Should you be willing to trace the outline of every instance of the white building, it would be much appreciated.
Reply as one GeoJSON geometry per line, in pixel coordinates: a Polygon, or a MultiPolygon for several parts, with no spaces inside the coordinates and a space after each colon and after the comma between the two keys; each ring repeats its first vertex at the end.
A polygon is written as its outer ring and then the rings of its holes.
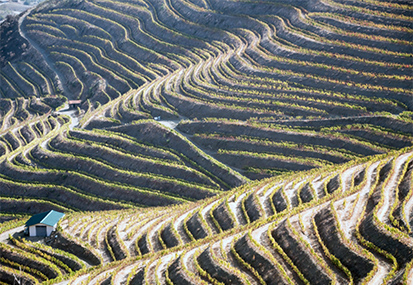
{"type": "Polygon", "coordinates": [[[55,230],[58,222],[66,214],[51,210],[50,211],[42,213],[37,214],[31,217],[26,223],[26,229],[28,229],[28,233],[30,237],[36,236],[43,237],[50,236],[51,232],[55,230]]]}

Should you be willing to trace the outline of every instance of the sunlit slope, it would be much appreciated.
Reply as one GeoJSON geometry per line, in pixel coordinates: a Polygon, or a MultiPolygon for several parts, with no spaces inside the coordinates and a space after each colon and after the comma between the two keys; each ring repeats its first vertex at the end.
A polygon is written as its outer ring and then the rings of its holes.
{"type": "MultiPolygon", "coordinates": [[[[10,280],[13,273],[20,276],[30,284],[51,279],[48,283],[73,284],[145,284],[251,284],[323,284],[333,282],[337,284],[359,284],[394,283],[409,284],[413,279],[412,263],[413,255],[412,223],[413,203],[412,172],[413,158],[411,149],[352,162],[340,167],[304,172],[278,178],[272,178],[246,185],[224,194],[198,202],[173,207],[69,214],[60,222],[60,228],[52,237],[45,240],[46,245],[41,245],[16,237],[2,242],[1,249],[3,256],[1,270],[5,281],[10,280]],[[17,269],[25,264],[21,273],[17,269]]],[[[26,219],[3,223],[2,230],[5,234],[16,232],[13,228],[23,223],[26,219]]]]}
{"type": "Polygon", "coordinates": [[[160,88],[168,82],[176,87],[160,98],[156,91],[153,100],[142,99],[151,105],[158,103],[167,108],[169,102],[183,115],[190,117],[211,116],[221,108],[229,111],[233,117],[327,116],[332,114],[357,115],[383,110],[394,113],[412,109],[411,94],[411,6],[378,1],[361,3],[350,1],[297,1],[292,5],[290,1],[270,1],[257,3],[246,1],[194,1],[174,0],[106,1],[48,1],[23,17],[18,30],[27,41],[27,50],[19,57],[3,51],[1,92],[4,97],[27,96],[31,94],[43,95],[61,90],[69,98],[89,99],[103,103],[115,98],[128,91],[159,79],[160,88]],[[201,109],[201,113],[194,114],[194,109],[185,107],[184,102],[201,109]]]}
{"type": "Polygon", "coordinates": [[[0,50],[1,137],[0,142],[0,191],[8,212],[30,212],[31,201],[20,201],[20,210],[14,207],[16,198],[36,199],[56,209],[79,210],[106,210],[145,206],[162,206],[207,198],[247,182],[283,173],[332,166],[365,156],[385,153],[412,145],[412,97],[411,78],[412,32],[411,7],[404,3],[396,4],[384,1],[271,1],[264,2],[242,1],[166,0],[106,1],[47,1],[14,21],[5,21],[0,30],[4,44],[0,50]],[[80,99],[83,104],[70,117],[54,112],[64,100],[55,93],[70,99],[80,99]]]}

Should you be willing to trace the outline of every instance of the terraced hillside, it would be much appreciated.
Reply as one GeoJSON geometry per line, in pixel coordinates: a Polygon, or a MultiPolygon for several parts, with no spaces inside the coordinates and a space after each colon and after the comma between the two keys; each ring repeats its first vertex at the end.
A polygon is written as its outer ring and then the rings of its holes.
{"type": "Polygon", "coordinates": [[[412,4],[408,1],[365,0],[234,1],[226,0],[50,0],[16,18],[8,18],[0,28],[0,284],[21,281],[28,284],[302,284],[413,284],[413,177],[412,4]],[[52,209],[67,213],[57,231],[46,240],[26,239],[21,233],[28,215],[52,209]],[[69,108],[67,100],[81,100],[80,107],[69,108]]]}
{"type": "Polygon", "coordinates": [[[412,66],[412,8],[409,2],[320,0],[284,1],[148,0],[119,1],[103,0],[47,1],[18,17],[1,24],[0,71],[1,120],[0,147],[0,194],[4,212],[33,213],[33,198],[53,209],[78,210],[103,210],[133,208],[137,206],[162,206],[207,198],[254,180],[284,173],[340,164],[362,157],[411,146],[413,133],[412,66]],[[74,110],[66,110],[62,98],[81,99],[82,105],[74,110]],[[15,200],[23,196],[30,200],[15,200]]]}
{"type": "Polygon", "coordinates": [[[21,218],[2,224],[0,249],[2,254],[0,261],[0,274],[2,282],[13,282],[13,274],[28,284],[47,281],[47,284],[326,284],[333,282],[337,284],[410,284],[413,280],[413,218],[413,186],[412,181],[413,153],[411,148],[400,151],[355,161],[339,167],[319,169],[271,178],[245,185],[223,194],[197,202],[161,208],[137,209],[94,212],[73,213],[65,216],[56,232],[39,244],[21,236],[21,226],[28,218],[21,218]]]}

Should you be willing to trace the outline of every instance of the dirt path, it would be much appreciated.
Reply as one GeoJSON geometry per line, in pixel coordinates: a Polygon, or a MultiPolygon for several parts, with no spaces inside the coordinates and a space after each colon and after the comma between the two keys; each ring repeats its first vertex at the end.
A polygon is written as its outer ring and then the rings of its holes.
{"type": "Polygon", "coordinates": [[[212,207],[217,204],[217,203],[221,201],[222,200],[217,200],[210,203],[204,207],[203,208],[201,211],[201,215],[203,216],[208,226],[212,229],[214,227],[211,227],[211,226],[208,222],[209,219],[208,218],[209,213],[212,207]]]}
{"type": "Polygon", "coordinates": [[[31,12],[35,7],[33,7],[25,12],[25,13],[20,16],[18,23],[18,27],[20,35],[26,40],[27,40],[32,47],[38,51],[43,58],[46,63],[53,72],[57,75],[59,83],[59,88],[64,91],[62,92],[65,94],[70,94],[67,90],[66,86],[62,83],[63,81],[62,80],[64,77],[60,71],[59,71],[43,49],[35,42],[30,39],[27,35],[24,27],[22,24],[24,20],[31,12]]]}
{"type": "Polygon", "coordinates": [[[136,262],[135,264],[134,262],[133,264],[126,266],[118,272],[116,274],[113,280],[113,283],[111,284],[125,284],[126,282],[126,280],[129,274],[132,270],[133,268],[137,266],[136,262]]]}
{"type": "Polygon", "coordinates": [[[254,240],[261,244],[261,237],[262,235],[267,233],[268,229],[269,228],[271,224],[269,223],[266,224],[256,229],[251,232],[251,236],[252,236],[254,240]]]}
{"type": "Polygon", "coordinates": [[[280,186],[282,184],[278,183],[276,185],[271,187],[266,187],[269,185],[265,185],[261,187],[257,192],[256,190],[256,196],[258,199],[259,203],[260,203],[266,217],[272,215],[272,210],[270,204],[271,204],[270,197],[270,196],[275,189],[275,188],[280,186]]]}
{"type": "Polygon", "coordinates": [[[348,169],[341,173],[341,179],[342,191],[343,193],[349,190],[350,190],[351,181],[352,175],[356,172],[359,167],[360,166],[356,166],[348,169]]]}
{"type": "Polygon", "coordinates": [[[406,161],[411,154],[412,153],[407,153],[396,158],[393,174],[388,181],[387,185],[383,186],[385,187],[383,193],[383,199],[384,201],[382,205],[378,210],[377,215],[378,219],[382,222],[386,222],[388,219],[388,215],[386,219],[386,215],[390,209],[392,203],[394,203],[394,197],[395,189],[399,180],[400,171],[406,161]]]}
{"type": "Polygon", "coordinates": [[[192,214],[197,209],[192,209],[188,211],[181,215],[177,218],[175,220],[173,223],[173,226],[180,236],[182,241],[185,243],[186,243],[190,242],[190,238],[187,235],[184,229],[184,221],[187,216],[192,214]]]}
{"type": "MultiPolygon", "coordinates": [[[[241,268],[239,264],[235,262],[234,262],[232,258],[229,258],[225,259],[223,255],[224,250],[225,254],[229,254],[230,249],[230,245],[232,241],[234,238],[234,236],[230,236],[212,245],[212,248],[215,254],[214,255],[216,256],[217,260],[221,260],[227,264],[224,267],[228,269],[229,272],[234,273],[232,272],[235,268],[235,270],[241,270],[241,268]],[[221,242],[222,244],[222,249],[221,246],[221,242]]],[[[242,277],[243,284],[242,282],[241,285],[254,284],[254,280],[251,276],[247,275],[248,273],[240,271],[237,272],[240,274],[238,275],[242,277]]]]}
{"type": "MultiPolygon", "coordinates": [[[[109,269],[106,271],[104,271],[99,274],[93,278],[89,281],[88,280],[87,284],[90,285],[94,284],[99,285],[103,283],[106,284],[103,282],[109,278],[110,278],[111,274],[113,274],[114,269],[109,269]]],[[[84,284],[83,282],[82,285],[84,284]]]]}
{"type": "Polygon", "coordinates": [[[362,188],[359,192],[360,197],[358,201],[357,200],[357,205],[355,205],[353,214],[352,215],[349,220],[343,220],[339,222],[342,224],[343,233],[345,234],[346,238],[351,240],[352,232],[355,228],[357,221],[361,214],[364,209],[365,203],[367,203],[367,197],[369,193],[370,189],[375,178],[375,176],[373,176],[373,173],[377,167],[379,163],[380,162],[375,162],[368,168],[366,172],[367,182],[363,189],[362,188]]]}
{"type": "MultiPolygon", "coordinates": [[[[201,252],[206,249],[206,245],[202,245],[198,247],[196,247],[188,251],[182,258],[182,263],[184,264],[188,271],[192,272],[195,276],[194,277],[198,279],[198,271],[193,261],[194,260],[194,256],[197,250],[198,250],[201,252]]],[[[199,280],[192,280],[196,282],[199,280]]]]}
{"type": "Polygon", "coordinates": [[[303,185],[306,180],[306,178],[303,179],[293,185],[293,182],[288,183],[285,187],[284,191],[286,200],[288,200],[290,205],[290,208],[292,208],[298,205],[298,198],[297,193],[301,186],[303,186],[303,185]]]}
{"type": "Polygon", "coordinates": [[[15,234],[23,231],[25,227],[26,226],[20,226],[4,232],[1,234],[0,235],[0,243],[8,243],[8,241],[9,235],[13,236],[15,234]]]}
{"type": "MultiPolygon", "coordinates": [[[[167,284],[163,273],[167,270],[167,266],[170,261],[175,257],[176,253],[172,253],[162,257],[162,260],[155,273],[158,277],[160,284],[167,284]]],[[[116,283],[114,284],[118,284],[120,283],[116,283]]]]}
{"type": "MultiPolygon", "coordinates": [[[[228,201],[229,211],[233,211],[232,212],[237,220],[235,221],[237,225],[242,225],[242,218],[243,214],[241,210],[241,206],[238,205],[240,204],[247,193],[242,193],[244,194],[239,195],[239,197],[233,202],[228,201]]],[[[229,199],[227,200],[229,200],[233,197],[229,197],[229,199]]]]}
{"type": "Polygon", "coordinates": [[[168,128],[173,129],[174,129],[174,130],[179,132],[180,131],[176,130],[176,126],[183,120],[181,119],[177,119],[179,120],[156,120],[160,123],[168,128]]]}
{"type": "Polygon", "coordinates": [[[70,117],[71,118],[71,122],[69,126],[69,129],[72,130],[79,125],[79,116],[76,115],[77,110],[71,109],[70,109],[68,104],[66,103],[63,109],[62,109],[54,113],[61,115],[66,115],[70,117]]]}
{"type": "Polygon", "coordinates": [[[3,117],[2,124],[1,132],[6,131],[11,127],[11,120],[10,122],[11,117],[15,114],[16,108],[15,104],[16,105],[14,101],[11,101],[11,111],[6,114],[7,115],[3,117]]]}
{"type": "Polygon", "coordinates": [[[412,218],[413,212],[413,195],[411,195],[409,200],[406,202],[405,207],[405,214],[404,212],[405,217],[405,221],[410,224],[411,228],[413,225],[413,216],[412,218]]]}
{"type": "MultiPolygon", "coordinates": [[[[366,172],[367,182],[363,189],[359,191],[360,198],[359,199],[354,207],[354,211],[352,215],[348,221],[343,216],[339,217],[342,231],[347,239],[354,243],[358,244],[358,242],[354,236],[355,229],[357,222],[363,211],[367,202],[369,193],[373,183],[376,177],[373,173],[376,169],[380,161],[374,163],[368,168],[366,172]]],[[[376,273],[372,279],[370,280],[369,284],[381,284],[381,282],[389,272],[391,269],[391,265],[387,261],[376,255],[375,255],[378,260],[378,268],[376,273]]]]}

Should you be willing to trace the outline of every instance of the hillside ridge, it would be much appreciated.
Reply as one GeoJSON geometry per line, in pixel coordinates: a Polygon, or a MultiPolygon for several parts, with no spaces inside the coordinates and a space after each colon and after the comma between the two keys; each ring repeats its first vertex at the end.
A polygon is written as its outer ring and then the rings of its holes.
{"type": "MultiPolygon", "coordinates": [[[[234,280],[256,284],[263,281],[267,284],[278,283],[295,284],[305,282],[315,284],[334,281],[339,284],[357,283],[374,284],[379,281],[391,284],[400,282],[406,284],[412,279],[413,242],[411,228],[413,155],[412,148],[351,162],[341,166],[309,171],[278,178],[271,178],[255,182],[202,201],[171,207],[70,214],[65,216],[58,229],[43,245],[34,243],[15,234],[21,230],[18,226],[25,222],[25,218],[3,224],[1,248],[7,260],[21,262],[41,250],[47,254],[64,254],[81,265],[67,275],[58,270],[55,277],[46,277],[54,284],[101,284],[106,280],[115,284],[135,284],[144,280],[149,283],[158,282],[162,284],[213,284],[217,282],[230,283],[234,280]],[[19,259],[8,252],[19,252],[19,259]],[[90,267],[102,264],[94,270],[90,267]]],[[[28,283],[44,278],[35,271],[22,276],[28,283]]],[[[41,262],[51,268],[64,266],[52,260],[41,262]]],[[[1,272],[6,275],[16,271],[3,267],[1,272]]]]}
{"type": "Polygon", "coordinates": [[[6,42],[1,51],[0,96],[0,184],[4,212],[34,213],[33,202],[8,200],[23,196],[58,210],[104,210],[146,206],[161,206],[202,199],[248,182],[285,173],[344,163],[360,157],[379,154],[411,146],[413,134],[411,88],[411,9],[404,4],[390,4],[384,1],[370,1],[363,4],[346,1],[310,1],[288,2],[153,0],[121,1],[108,0],[47,1],[14,19],[4,22],[0,31],[6,42]],[[68,108],[67,99],[79,99],[82,103],[72,110],[68,108]]]}
{"type": "Polygon", "coordinates": [[[228,0],[89,0],[61,1],[49,0],[17,17],[10,17],[0,25],[0,242],[0,283],[12,283],[19,279],[28,284],[274,284],[411,284],[413,280],[412,215],[413,211],[412,160],[413,115],[412,72],[412,7],[408,1],[365,0],[234,1],[228,0]],[[55,233],[46,239],[24,238],[22,226],[30,215],[53,209],[66,214],[55,233]]]}

